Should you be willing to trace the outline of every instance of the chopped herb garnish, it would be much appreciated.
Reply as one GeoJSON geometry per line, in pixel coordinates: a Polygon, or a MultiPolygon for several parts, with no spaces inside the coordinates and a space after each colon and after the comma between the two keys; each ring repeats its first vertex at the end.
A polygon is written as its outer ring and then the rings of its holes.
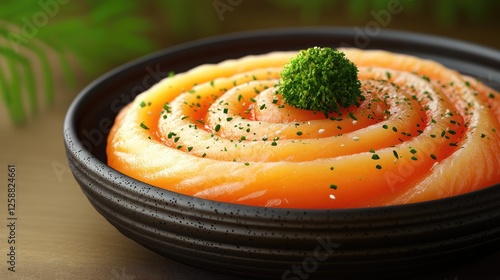
{"type": "Polygon", "coordinates": [[[371,158],[374,160],[379,160],[380,158],[377,154],[373,154],[371,158]]]}
{"type": "Polygon", "coordinates": [[[337,188],[337,186],[333,184],[332,185],[331,183],[330,188],[336,190],[337,188]]]}
{"type": "Polygon", "coordinates": [[[352,112],[349,112],[349,117],[354,120],[358,120],[357,119],[352,112]]]}
{"type": "Polygon", "coordinates": [[[376,165],[376,169],[380,169],[378,170],[382,169],[382,166],[381,165],[376,165]]]}
{"type": "Polygon", "coordinates": [[[301,131],[297,131],[296,133],[299,137],[300,136],[303,134],[301,131]]]}
{"type": "Polygon", "coordinates": [[[430,154],[430,157],[434,160],[438,159],[437,158],[434,154],[430,154]]]}
{"type": "Polygon", "coordinates": [[[218,132],[220,130],[221,126],[222,125],[218,124],[216,125],[214,130],[216,131],[214,132],[218,132]]]}
{"type": "Polygon", "coordinates": [[[148,128],[143,122],[141,122],[140,127],[146,130],[149,130],[149,126],[148,128]]]}
{"type": "Polygon", "coordinates": [[[283,100],[288,104],[297,108],[323,112],[326,116],[332,112],[340,112],[342,108],[347,108],[353,105],[360,106],[359,100],[364,100],[361,90],[361,83],[357,78],[358,70],[355,64],[345,57],[344,53],[332,48],[327,48],[313,47],[306,50],[302,50],[296,57],[292,58],[280,73],[282,78],[279,83],[278,92],[283,95],[283,100]]]}
{"type": "Polygon", "coordinates": [[[399,156],[396,150],[393,150],[393,154],[397,160],[398,158],[399,160],[399,156]]]}

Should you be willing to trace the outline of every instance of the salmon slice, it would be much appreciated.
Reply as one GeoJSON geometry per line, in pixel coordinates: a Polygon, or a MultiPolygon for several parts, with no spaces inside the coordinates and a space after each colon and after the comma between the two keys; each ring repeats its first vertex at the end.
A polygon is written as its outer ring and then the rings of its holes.
{"type": "Polygon", "coordinates": [[[155,186],[188,195],[225,202],[268,207],[322,209],[366,207],[403,204],[449,197],[487,187],[500,182],[500,105],[498,92],[471,78],[466,77],[435,62],[411,56],[380,51],[366,51],[355,49],[341,49],[357,66],[365,100],[357,107],[346,108],[339,114],[324,115],[320,112],[298,109],[285,104],[276,90],[282,68],[297,52],[277,52],[261,55],[255,55],[197,67],[187,72],[163,80],[152,88],[141,94],[118,115],[108,137],[107,153],[109,166],[132,177],[155,186]],[[470,168],[473,159],[475,168],[470,168]]]}

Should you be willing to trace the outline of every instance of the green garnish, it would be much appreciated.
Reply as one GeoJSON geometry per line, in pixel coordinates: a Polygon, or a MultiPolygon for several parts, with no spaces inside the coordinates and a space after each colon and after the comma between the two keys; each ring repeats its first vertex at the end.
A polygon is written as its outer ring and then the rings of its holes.
{"type": "Polygon", "coordinates": [[[278,87],[278,93],[282,94],[283,100],[289,105],[302,109],[320,111],[326,115],[333,112],[340,113],[341,108],[347,108],[353,105],[360,106],[359,100],[364,100],[361,90],[361,83],[357,77],[358,69],[351,61],[347,59],[343,53],[331,48],[312,47],[306,50],[302,50],[296,57],[292,58],[280,73],[281,77],[278,87]]]}
{"type": "Polygon", "coordinates": [[[396,150],[393,150],[393,154],[397,160],[398,158],[399,160],[399,156],[396,150]]]}

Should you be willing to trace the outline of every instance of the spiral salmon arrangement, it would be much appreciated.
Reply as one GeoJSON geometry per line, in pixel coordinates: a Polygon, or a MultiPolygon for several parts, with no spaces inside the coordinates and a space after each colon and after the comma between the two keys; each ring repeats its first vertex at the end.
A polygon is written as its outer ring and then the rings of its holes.
{"type": "Polygon", "coordinates": [[[412,203],[457,195],[500,183],[500,94],[471,77],[464,76],[435,62],[411,56],[380,51],[366,51],[355,49],[342,49],[342,53],[358,67],[363,99],[358,106],[352,106],[330,114],[297,108],[287,104],[277,90],[281,70],[298,52],[276,52],[224,61],[218,64],[202,65],[187,72],[166,78],[138,97],[120,112],[109,135],[107,149],[108,164],[120,172],[152,185],[188,195],[218,201],[267,207],[317,209],[368,207],[412,203]]]}

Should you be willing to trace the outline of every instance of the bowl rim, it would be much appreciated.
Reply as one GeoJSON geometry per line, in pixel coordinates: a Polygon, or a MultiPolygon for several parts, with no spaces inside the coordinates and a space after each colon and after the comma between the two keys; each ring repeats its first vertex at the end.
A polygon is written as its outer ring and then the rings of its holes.
{"type": "MultiPolygon", "coordinates": [[[[95,165],[100,164],[104,171],[114,177],[122,177],[135,183],[144,188],[152,188],[164,194],[168,197],[175,196],[181,199],[185,207],[192,208],[198,204],[189,202],[201,201],[210,206],[222,206],[229,210],[251,211],[260,210],[271,211],[277,214],[296,215],[305,213],[322,214],[358,214],[380,212],[390,212],[404,210],[410,212],[423,209],[440,208],[443,204],[458,205],[477,196],[486,196],[500,190],[500,183],[478,190],[449,197],[426,201],[397,205],[366,207],[330,209],[294,208],[279,208],[239,204],[195,197],[151,185],[133,178],[110,167],[107,163],[100,160],[82,144],[77,132],[79,111],[82,104],[93,98],[98,88],[108,84],[112,84],[115,79],[127,71],[132,71],[136,68],[143,68],[161,57],[171,55],[189,49],[238,40],[246,40],[257,37],[261,38],[285,36],[296,36],[300,34],[323,35],[353,35],[355,30],[351,27],[289,27],[236,32],[212,36],[183,43],[162,49],[138,58],[114,68],[94,80],[82,89],[73,100],[67,110],[63,125],[63,138],[66,151],[69,161],[69,156],[94,174],[98,174],[103,171],[95,165]],[[84,164],[85,158],[89,160],[84,164]]],[[[395,40],[418,46],[435,47],[439,49],[451,49],[461,52],[472,52],[492,64],[500,64],[500,52],[495,49],[455,39],[414,32],[389,29],[382,29],[376,37],[376,41],[395,40]]],[[[120,186],[126,191],[130,192],[135,191],[124,186],[120,186]]]]}

